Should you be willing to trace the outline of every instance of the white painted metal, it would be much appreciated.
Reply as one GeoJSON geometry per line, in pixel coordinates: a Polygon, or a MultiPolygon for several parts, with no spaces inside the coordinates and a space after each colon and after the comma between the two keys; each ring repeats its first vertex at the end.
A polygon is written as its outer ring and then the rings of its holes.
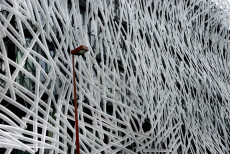
{"type": "Polygon", "coordinates": [[[196,0],[85,0],[38,0],[0,0],[0,7],[0,139],[0,148],[6,149],[5,154],[10,154],[14,148],[31,153],[69,153],[74,154],[75,145],[74,107],[72,102],[73,98],[72,71],[70,50],[82,44],[87,45],[90,50],[84,57],[76,57],[76,70],[81,153],[145,153],[156,152],[192,154],[216,153],[220,154],[229,153],[230,125],[229,117],[230,95],[229,27],[229,11],[218,5],[222,1],[196,0]],[[15,57],[11,58],[14,53],[15,57]]]}

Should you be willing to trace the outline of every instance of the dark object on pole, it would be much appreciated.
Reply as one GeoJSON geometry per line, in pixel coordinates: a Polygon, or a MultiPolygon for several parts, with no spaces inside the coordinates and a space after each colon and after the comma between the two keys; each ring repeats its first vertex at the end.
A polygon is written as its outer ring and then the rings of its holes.
{"type": "Polygon", "coordinates": [[[71,50],[71,54],[76,55],[82,55],[86,52],[88,51],[88,47],[87,47],[83,45],[80,46],[73,50],[71,50]]]}

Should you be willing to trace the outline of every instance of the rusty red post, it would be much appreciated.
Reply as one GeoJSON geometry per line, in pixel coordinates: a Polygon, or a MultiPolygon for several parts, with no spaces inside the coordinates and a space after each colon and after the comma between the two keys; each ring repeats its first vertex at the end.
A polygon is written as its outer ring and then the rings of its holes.
{"type": "Polygon", "coordinates": [[[76,135],[76,154],[80,154],[80,150],[79,137],[79,133],[78,120],[77,105],[76,87],[75,71],[74,60],[74,55],[78,55],[78,56],[82,55],[89,50],[87,46],[82,45],[77,48],[73,50],[71,50],[72,58],[73,72],[73,76],[74,92],[74,98],[75,114],[75,119],[76,135]]]}
{"type": "Polygon", "coordinates": [[[75,120],[76,134],[76,151],[77,153],[75,154],[80,154],[79,138],[79,134],[78,121],[77,105],[76,88],[75,73],[74,59],[74,55],[72,55],[73,72],[73,77],[74,91],[74,98],[75,112],[75,120]]]}

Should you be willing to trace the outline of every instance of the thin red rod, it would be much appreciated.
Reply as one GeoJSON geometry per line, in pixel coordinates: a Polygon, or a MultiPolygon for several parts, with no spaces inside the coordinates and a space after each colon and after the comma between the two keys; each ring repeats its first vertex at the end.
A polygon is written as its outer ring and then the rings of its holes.
{"type": "Polygon", "coordinates": [[[78,125],[78,120],[77,105],[77,101],[76,92],[76,88],[75,73],[74,59],[74,55],[72,55],[73,72],[73,77],[74,91],[74,98],[75,112],[75,124],[76,128],[75,126],[76,130],[76,151],[77,153],[75,154],[80,154],[79,138],[79,133],[78,128],[79,130],[78,125]]]}

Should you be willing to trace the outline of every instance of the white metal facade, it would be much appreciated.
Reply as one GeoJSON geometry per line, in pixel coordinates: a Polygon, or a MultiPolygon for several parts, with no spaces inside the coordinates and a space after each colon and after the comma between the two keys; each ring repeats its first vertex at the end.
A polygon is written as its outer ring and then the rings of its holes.
{"type": "Polygon", "coordinates": [[[69,51],[84,43],[91,50],[83,56],[75,58],[76,68],[79,122],[81,153],[100,153],[109,154],[116,153],[137,154],[154,153],[158,152],[165,153],[202,154],[220,154],[229,153],[230,111],[230,74],[229,47],[230,43],[229,18],[228,10],[221,9],[216,3],[208,0],[0,0],[0,149],[6,154],[24,152],[41,154],[45,153],[74,154],[75,148],[75,134],[71,56],[69,51]]]}

